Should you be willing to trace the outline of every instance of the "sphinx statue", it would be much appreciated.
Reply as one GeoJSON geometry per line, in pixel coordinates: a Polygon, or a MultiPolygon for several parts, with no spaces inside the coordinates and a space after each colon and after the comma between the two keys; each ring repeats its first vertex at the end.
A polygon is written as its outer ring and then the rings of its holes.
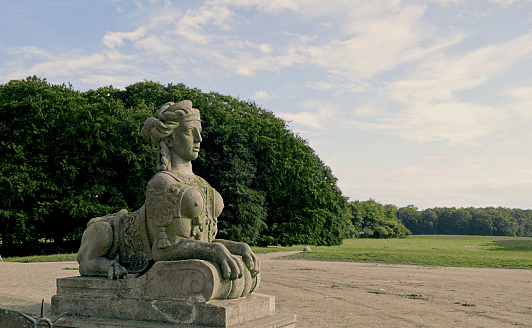
{"type": "Polygon", "coordinates": [[[204,180],[193,173],[191,162],[198,157],[200,147],[202,130],[199,110],[193,107],[190,99],[174,103],[169,101],[160,107],[157,118],[148,118],[144,123],[141,134],[158,146],[157,159],[157,172],[147,185],[145,204],[135,212],[129,213],[124,209],[116,213],[90,220],[84,233],[77,256],[80,274],[84,276],[103,276],[112,279],[119,279],[129,275],[141,276],[157,261],[165,261],[195,259],[207,260],[218,264],[223,279],[236,279],[241,277],[247,268],[253,278],[259,271],[259,262],[247,244],[226,240],[215,239],[217,231],[217,218],[221,213],[224,205],[221,195],[204,180]]]}
{"type": "Polygon", "coordinates": [[[294,327],[296,319],[294,314],[275,314],[275,296],[254,293],[260,281],[260,262],[246,243],[216,239],[218,218],[224,207],[221,195],[204,180],[193,173],[191,162],[198,157],[202,130],[199,110],[192,107],[192,101],[186,100],[175,103],[169,101],[160,107],[157,117],[145,120],[141,134],[157,145],[157,172],[147,185],[145,203],[137,211],[130,213],[124,209],[116,213],[94,218],[88,222],[77,256],[80,276],[57,279],[57,292],[51,299],[52,312],[58,315],[68,313],[56,323],[57,327],[78,327],[91,326],[121,327],[127,322],[136,327],[152,327],[154,322],[169,324],[176,327],[224,327],[242,325],[249,327],[264,327],[266,323],[276,327],[294,327]]]}

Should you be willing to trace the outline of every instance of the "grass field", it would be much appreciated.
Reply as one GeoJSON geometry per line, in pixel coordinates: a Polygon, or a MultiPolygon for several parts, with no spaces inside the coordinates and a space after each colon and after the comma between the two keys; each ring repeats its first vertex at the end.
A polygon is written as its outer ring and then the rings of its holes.
{"type": "Polygon", "coordinates": [[[61,254],[45,255],[41,255],[22,257],[11,257],[3,258],[4,261],[9,262],[20,262],[24,263],[37,262],[47,262],[70,261],[76,261],[76,256],[75,252],[70,254],[61,254]]]}
{"type": "Polygon", "coordinates": [[[352,239],[344,240],[343,246],[323,247],[312,247],[312,252],[306,252],[295,255],[291,258],[315,260],[342,261],[399,264],[409,264],[433,266],[475,267],[486,268],[501,268],[532,269],[532,238],[516,237],[461,236],[433,236],[412,236],[402,239],[352,239]]]}
{"type": "MultiPolygon", "coordinates": [[[[532,238],[516,237],[462,236],[432,236],[412,236],[402,239],[345,239],[343,245],[329,247],[311,246],[313,252],[305,252],[294,255],[292,258],[316,260],[401,264],[409,264],[435,266],[478,267],[532,269],[532,238]]],[[[59,254],[54,255],[8,258],[3,261],[20,262],[66,261],[76,261],[76,254],[59,254]]],[[[251,247],[255,253],[303,250],[302,245],[287,247],[251,247]]]]}

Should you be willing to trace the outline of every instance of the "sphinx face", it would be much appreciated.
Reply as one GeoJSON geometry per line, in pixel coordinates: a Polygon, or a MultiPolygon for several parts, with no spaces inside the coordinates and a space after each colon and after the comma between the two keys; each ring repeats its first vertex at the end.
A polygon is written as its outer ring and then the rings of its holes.
{"type": "Polygon", "coordinates": [[[180,156],[183,160],[190,161],[195,160],[198,156],[200,148],[200,144],[202,140],[201,133],[202,129],[200,121],[188,121],[181,123],[179,127],[175,130],[174,135],[174,145],[176,154],[180,156]]]}

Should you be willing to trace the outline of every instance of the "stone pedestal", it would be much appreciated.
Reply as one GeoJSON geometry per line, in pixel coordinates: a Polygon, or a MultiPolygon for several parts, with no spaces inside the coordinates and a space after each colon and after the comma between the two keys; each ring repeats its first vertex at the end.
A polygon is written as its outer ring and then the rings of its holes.
{"type": "Polygon", "coordinates": [[[137,278],[133,277],[117,280],[111,280],[101,277],[76,277],[57,279],[57,294],[52,297],[51,304],[54,315],[66,312],[67,316],[59,320],[54,327],[151,327],[155,324],[179,327],[286,327],[294,326],[295,315],[278,316],[275,312],[275,300],[273,296],[252,293],[259,281],[259,276],[252,278],[248,271],[241,279],[225,280],[221,278],[220,271],[216,263],[200,260],[187,260],[183,261],[159,261],[145,274],[137,278]]]}

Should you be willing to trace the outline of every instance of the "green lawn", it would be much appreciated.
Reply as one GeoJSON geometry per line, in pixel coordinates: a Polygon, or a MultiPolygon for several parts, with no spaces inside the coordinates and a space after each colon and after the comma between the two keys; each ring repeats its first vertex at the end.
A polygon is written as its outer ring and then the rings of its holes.
{"type": "Polygon", "coordinates": [[[345,239],[343,245],[330,247],[312,247],[312,252],[296,254],[291,258],[317,260],[403,264],[409,264],[435,266],[478,267],[532,269],[532,238],[516,237],[459,236],[412,236],[402,239],[345,239]]]}
{"type": "MultiPolygon", "coordinates": [[[[433,266],[481,267],[532,269],[532,238],[518,237],[457,236],[439,236],[412,236],[402,239],[345,239],[343,245],[330,247],[316,246],[311,246],[313,252],[304,252],[292,256],[292,258],[315,260],[400,264],[409,264],[433,266]]],[[[38,256],[14,258],[4,258],[4,261],[21,262],[31,262],[76,260],[76,254],[57,254],[59,255],[38,256]]],[[[287,247],[251,247],[255,253],[302,250],[302,245],[287,247]]]]}
{"type": "Polygon", "coordinates": [[[37,262],[47,262],[70,261],[76,261],[76,256],[75,252],[70,254],[65,254],[43,255],[34,256],[20,257],[11,257],[3,258],[4,261],[9,262],[20,262],[24,263],[37,262]]]}

